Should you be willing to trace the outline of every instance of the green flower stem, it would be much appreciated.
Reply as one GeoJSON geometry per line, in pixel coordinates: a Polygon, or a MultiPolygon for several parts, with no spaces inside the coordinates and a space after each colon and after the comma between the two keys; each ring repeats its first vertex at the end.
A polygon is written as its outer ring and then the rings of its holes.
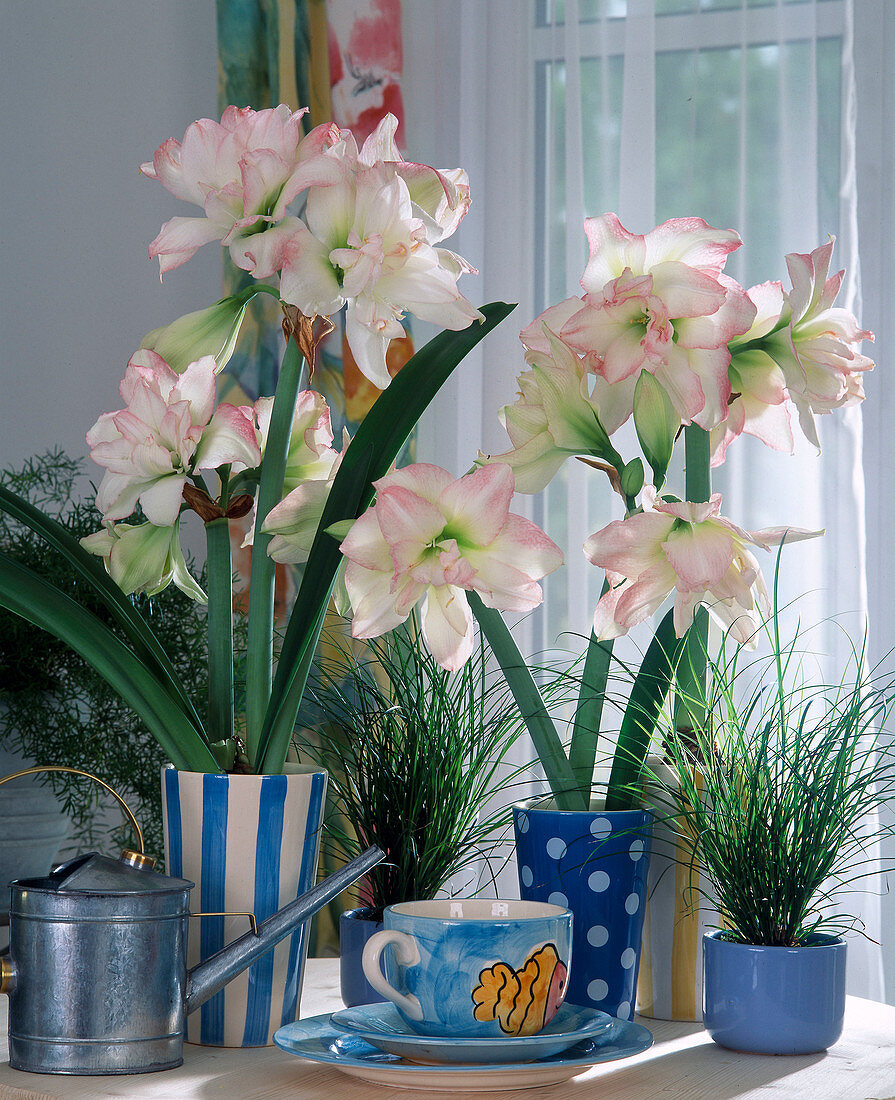
{"type": "Polygon", "coordinates": [[[471,591],[467,595],[471,609],[501,668],[534,744],[559,810],[587,810],[589,805],[589,781],[584,794],[566,755],[560,739],[529,669],[499,611],[486,607],[475,592],[471,591]]]}
{"type": "Polygon", "coordinates": [[[288,448],[301,371],[301,357],[295,340],[290,338],[285,351],[276,388],[257,498],[250,581],[246,684],[246,746],[249,762],[256,763],[264,720],[271,692],[273,661],[273,636],[275,564],[266,553],[272,536],[262,533],[261,527],[268,514],[282,497],[288,448]]]}
{"type": "Polygon", "coordinates": [[[208,602],[208,732],[211,743],[224,741],[232,737],[234,700],[233,683],[232,575],[231,556],[228,519],[224,517],[206,523],[208,602]]]}
{"type": "MultiPolygon", "coordinates": [[[[704,607],[699,607],[686,636],[686,644],[678,670],[679,689],[675,702],[675,725],[678,730],[703,729],[706,722],[705,691],[708,650],[708,613],[704,607]]],[[[710,443],[709,433],[695,424],[685,427],[685,494],[688,502],[706,502],[711,496],[710,443]]]]}

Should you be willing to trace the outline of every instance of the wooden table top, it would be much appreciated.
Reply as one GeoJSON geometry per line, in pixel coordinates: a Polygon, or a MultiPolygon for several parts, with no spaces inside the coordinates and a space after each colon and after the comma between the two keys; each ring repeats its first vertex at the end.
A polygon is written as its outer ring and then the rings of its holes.
{"type": "MultiPolygon", "coordinates": [[[[714,1044],[700,1025],[644,1020],[656,1038],[652,1048],[635,1057],[592,1067],[564,1084],[544,1086],[523,1094],[535,1100],[764,1100],[771,1096],[778,1100],[895,1100],[895,1007],[849,997],[844,1035],[826,1055],[774,1057],[732,1053],[714,1044]]],[[[426,1097],[433,1100],[443,1093],[383,1086],[353,1079],[330,1067],[307,1062],[273,1047],[231,1049],[185,1045],[183,1067],[158,1073],[123,1076],[75,1077],[30,1074],[9,1069],[6,1036],[7,999],[0,997],[0,1024],[4,1036],[0,1053],[0,1100],[101,1100],[105,1098],[259,1100],[390,1100],[426,1097]]],[[[306,1017],[340,1008],[338,960],[308,960],[301,1014],[306,1017]]],[[[482,1100],[483,1092],[451,1092],[455,1100],[482,1100]]],[[[487,1093],[496,1099],[520,1095],[519,1088],[511,1092],[487,1093]]]]}

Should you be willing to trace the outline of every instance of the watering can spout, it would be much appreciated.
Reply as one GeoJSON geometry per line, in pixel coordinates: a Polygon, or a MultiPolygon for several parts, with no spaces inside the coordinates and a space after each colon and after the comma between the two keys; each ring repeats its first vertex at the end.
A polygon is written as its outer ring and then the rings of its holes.
{"type": "Polygon", "coordinates": [[[218,992],[234,977],[341,893],[384,858],[386,853],[374,845],[262,923],[256,932],[249,932],[189,971],[185,1004],[186,1014],[190,1013],[218,992]]]}

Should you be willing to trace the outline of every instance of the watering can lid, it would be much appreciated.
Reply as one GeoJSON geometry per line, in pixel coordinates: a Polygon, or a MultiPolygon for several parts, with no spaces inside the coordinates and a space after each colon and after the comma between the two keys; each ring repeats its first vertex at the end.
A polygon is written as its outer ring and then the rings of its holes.
{"type": "Polygon", "coordinates": [[[82,855],[58,867],[41,883],[58,892],[73,892],[131,894],[160,893],[171,892],[191,888],[195,883],[184,879],[160,874],[148,868],[136,868],[119,859],[115,859],[94,852],[82,855]]]}

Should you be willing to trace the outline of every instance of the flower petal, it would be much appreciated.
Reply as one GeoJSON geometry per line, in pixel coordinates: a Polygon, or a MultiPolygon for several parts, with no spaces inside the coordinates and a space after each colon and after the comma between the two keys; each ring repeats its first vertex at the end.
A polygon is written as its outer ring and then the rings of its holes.
{"type": "Polygon", "coordinates": [[[471,656],[473,643],[473,632],[472,615],[465,595],[461,589],[450,586],[435,587],[429,586],[421,611],[421,628],[428,647],[439,665],[449,671],[458,671],[471,656]]]}

